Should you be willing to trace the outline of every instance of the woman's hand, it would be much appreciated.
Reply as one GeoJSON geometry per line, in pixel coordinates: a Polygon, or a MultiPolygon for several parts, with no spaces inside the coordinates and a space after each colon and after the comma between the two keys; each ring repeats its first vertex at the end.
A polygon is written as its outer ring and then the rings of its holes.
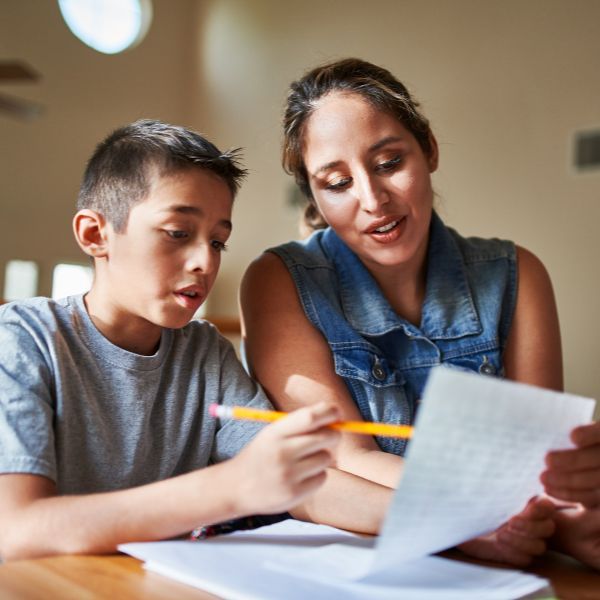
{"type": "Polygon", "coordinates": [[[546,493],[555,498],[569,502],[578,502],[589,508],[600,508],[600,422],[597,422],[578,427],[572,431],[571,438],[576,448],[552,451],[546,455],[546,469],[541,475],[541,480],[544,485],[546,493]]]}
{"type": "Polygon", "coordinates": [[[600,570],[600,507],[593,509],[588,509],[580,505],[576,505],[568,508],[557,509],[555,517],[556,531],[552,541],[552,547],[559,551],[567,553],[589,566],[600,570]]]}
{"type": "Polygon", "coordinates": [[[498,561],[520,567],[524,567],[530,564],[534,557],[542,554],[546,551],[548,538],[552,536],[555,530],[555,525],[553,519],[555,512],[555,506],[549,498],[537,497],[530,500],[522,512],[514,516],[506,523],[491,534],[470,540],[458,546],[461,551],[470,556],[486,560],[498,561]]]}

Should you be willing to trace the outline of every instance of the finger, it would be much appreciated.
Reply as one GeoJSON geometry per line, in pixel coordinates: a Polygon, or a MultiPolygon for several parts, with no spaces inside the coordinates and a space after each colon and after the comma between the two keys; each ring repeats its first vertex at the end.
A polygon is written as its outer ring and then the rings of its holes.
{"type": "Polygon", "coordinates": [[[316,432],[294,436],[291,436],[284,440],[286,455],[293,459],[299,459],[322,450],[326,450],[333,454],[338,444],[341,437],[340,433],[334,430],[322,429],[316,432]]]}
{"type": "Polygon", "coordinates": [[[586,447],[594,445],[600,445],[600,421],[598,421],[593,423],[577,427],[571,433],[571,439],[578,447],[586,447]]]}
{"type": "MultiPolygon", "coordinates": [[[[541,518],[529,519],[518,516],[512,518],[505,526],[509,532],[519,536],[531,538],[544,539],[550,537],[555,532],[555,524],[552,518],[547,517],[541,518]]],[[[552,514],[555,512],[552,509],[552,514]]]]}
{"type": "Polygon", "coordinates": [[[579,503],[588,508],[595,508],[600,506],[600,489],[592,490],[573,490],[566,488],[557,487],[545,485],[545,490],[547,494],[555,498],[569,502],[579,503]]]}
{"type": "Polygon", "coordinates": [[[600,488],[600,469],[588,470],[573,472],[550,471],[550,470],[542,472],[540,479],[544,485],[548,485],[553,487],[566,488],[574,490],[592,490],[600,488]]]}
{"type": "Polygon", "coordinates": [[[329,467],[331,467],[334,461],[331,453],[323,450],[304,458],[296,463],[292,477],[292,479],[296,484],[308,479],[312,479],[316,475],[325,471],[329,467]]]}
{"type": "Polygon", "coordinates": [[[584,448],[552,451],[547,454],[545,461],[548,468],[555,470],[568,470],[572,471],[588,469],[600,469],[600,445],[594,445],[584,448]]]}
{"type": "Polygon", "coordinates": [[[544,496],[537,496],[530,499],[524,510],[513,518],[523,518],[529,520],[543,520],[552,518],[556,509],[555,503],[549,498],[544,496]]]}
{"type": "Polygon", "coordinates": [[[526,536],[522,536],[514,533],[505,528],[501,528],[497,533],[497,540],[505,549],[509,554],[524,557],[530,557],[542,554],[546,551],[546,544],[544,540],[539,538],[531,538],[526,536]]]}
{"type": "Polygon", "coordinates": [[[313,431],[330,424],[339,421],[340,417],[339,409],[334,405],[330,403],[321,402],[317,404],[304,407],[292,412],[284,418],[272,424],[269,428],[273,435],[292,436],[313,431]]]}

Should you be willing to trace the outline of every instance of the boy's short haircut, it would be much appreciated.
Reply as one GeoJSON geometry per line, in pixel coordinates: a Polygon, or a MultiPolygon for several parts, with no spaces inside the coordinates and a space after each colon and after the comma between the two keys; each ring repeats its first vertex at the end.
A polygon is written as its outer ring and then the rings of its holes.
{"type": "Polygon", "coordinates": [[[166,176],[174,175],[193,168],[201,168],[214,173],[226,183],[234,198],[247,171],[239,164],[239,148],[224,153],[200,134],[183,127],[167,124],[157,120],[139,120],[114,131],[97,146],[87,165],[77,202],[77,209],[92,209],[103,215],[116,231],[121,233],[126,229],[129,213],[133,206],[145,198],[150,191],[153,175],[166,176]]]}

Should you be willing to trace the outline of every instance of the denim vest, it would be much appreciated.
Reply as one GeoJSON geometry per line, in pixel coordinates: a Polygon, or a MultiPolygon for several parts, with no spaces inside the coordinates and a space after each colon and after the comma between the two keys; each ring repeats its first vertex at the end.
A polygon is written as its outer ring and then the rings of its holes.
{"type": "MultiPolygon", "coordinates": [[[[321,332],[330,346],[336,373],[344,380],[364,420],[403,424],[413,423],[428,373],[433,366],[443,363],[490,375],[504,376],[502,356],[513,317],[517,290],[516,251],[513,243],[496,239],[464,238],[443,223],[434,211],[431,223],[427,262],[427,281],[420,328],[399,317],[385,298],[375,280],[360,260],[330,228],[317,231],[304,241],[287,243],[269,250],[281,258],[292,276],[306,316],[321,332]]],[[[406,440],[390,438],[375,438],[382,450],[400,455],[406,450],[406,440]]]]}

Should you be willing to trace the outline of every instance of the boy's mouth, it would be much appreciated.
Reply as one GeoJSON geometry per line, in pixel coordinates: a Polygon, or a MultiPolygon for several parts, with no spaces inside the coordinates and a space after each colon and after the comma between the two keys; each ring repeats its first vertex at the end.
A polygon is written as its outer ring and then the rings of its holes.
{"type": "Polygon", "coordinates": [[[204,299],[204,293],[200,286],[194,285],[174,291],[174,295],[178,303],[185,308],[195,310],[201,305],[204,299]]]}

